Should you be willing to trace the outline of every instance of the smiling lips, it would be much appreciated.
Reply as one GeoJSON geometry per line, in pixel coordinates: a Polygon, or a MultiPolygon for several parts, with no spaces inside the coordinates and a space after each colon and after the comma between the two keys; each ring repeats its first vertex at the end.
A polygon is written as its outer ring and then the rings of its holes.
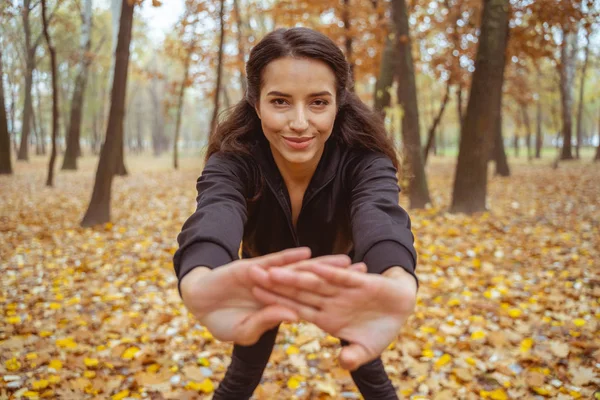
{"type": "Polygon", "coordinates": [[[314,138],[315,137],[283,137],[287,145],[293,149],[297,150],[301,150],[307,148],[310,144],[314,138]]]}

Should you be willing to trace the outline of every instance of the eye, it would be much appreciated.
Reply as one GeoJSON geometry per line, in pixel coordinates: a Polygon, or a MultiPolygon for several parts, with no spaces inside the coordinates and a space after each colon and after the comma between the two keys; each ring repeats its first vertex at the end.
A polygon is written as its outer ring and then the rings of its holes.
{"type": "Polygon", "coordinates": [[[321,99],[316,99],[313,104],[317,105],[315,106],[323,107],[329,104],[329,102],[325,100],[321,99]]]}
{"type": "Polygon", "coordinates": [[[286,101],[284,99],[278,98],[276,98],[272,100],[271,99],[270,103],[275,105],[277,106],[281,106],[286,104],[286,101]]]}

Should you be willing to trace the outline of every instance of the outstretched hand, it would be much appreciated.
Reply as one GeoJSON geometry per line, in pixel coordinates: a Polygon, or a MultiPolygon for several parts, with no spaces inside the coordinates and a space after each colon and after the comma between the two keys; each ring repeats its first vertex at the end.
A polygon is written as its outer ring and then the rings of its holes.
{"type": "Polygon", "coordinates": [[[416,283],[413,277],[400,268],[394,268],[394,277],[360,273],[355,270],[365,270],[365,264],[353,266],[354,271],[333,267],[324,263],[316,262],[292,270],[281,268],[272,268],[268,270],[252,267],[249,275],[257,286],[251,291],[257,299],[270,306],[280,306],[295,311],[300,318],[313,323],[331,335],[347,340],[350,344],[342,349],[339,360],[342,367],[353,371],[361,365],[378,357],[397,336],[402,326],[414,308],[416,300],[416,283]]]}
{"type": "Polygon", "coordinates": [[[252,295],[253,283],[249,276],[249,271],[253,267],[266,271],[270,268],[293,269],[306,268],[315,263],[331,266],[333,268],[344,268],[350,266],[350,259],[344,255],[325,256],[311,259],[310,248],[294,248],[256,258],[238,260],[212,270],[205,267],[196,268],[187,274],[181,282],[182,299],[188,309],[212,334],[216,338],[223,341],[232,341],[241,345],[250,345],[256,342],[264,332],[284,321],[296,321],[299,315],[290,308],[277,304],[265,305],[252,295]]]}

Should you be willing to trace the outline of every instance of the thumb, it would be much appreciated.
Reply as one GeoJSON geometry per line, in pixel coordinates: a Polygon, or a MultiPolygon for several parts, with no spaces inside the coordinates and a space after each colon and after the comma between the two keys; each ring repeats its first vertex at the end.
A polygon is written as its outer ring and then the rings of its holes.
{"type": "Polygon", "coordinates": [[[338,359],[341,367],[348,370],[353,371],[369,361],[374,358],[368,351],[365,347],[357,343],[353,343],[343,347],[339,355],[338,359]]]}
{"type": "Polygon", "coordinates": [[[350,265],[348,268],[349,270],[358,272],[365,273],[367,272],[367,267],[365,263],[364,262],[360,262],[350,265]]]}
{"type": "Polygon", "coordinates": [[[235,328],[234,341],[238,345],[248,346],[257,342],[266,331],[275,327],[283,321],[289,321],[294,322],[298,320],[297,314],[288,308],[280,305],[270,305],[252,313],[235,328]]]}

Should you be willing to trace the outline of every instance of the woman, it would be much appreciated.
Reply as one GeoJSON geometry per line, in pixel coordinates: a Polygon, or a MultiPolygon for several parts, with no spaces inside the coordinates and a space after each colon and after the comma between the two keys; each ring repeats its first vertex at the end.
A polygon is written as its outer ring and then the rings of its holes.
{"type": "Polygon", "coordinates": [[[248,83],[247,94],[211,136],[203,172],[197,183],[197,210],[185,223],[178,238],[179,248],[173,259],[183,303],[217,339],[235,342],[230,366],[214,395],[214,399],[248,399],[259,383],[273,347],[279,324],[283,321],[305,320],[340,338],[344,346],[339,359],[341,366],[350,370],[352,377],[365,399],[396,399],[397,395],[378,356],[396,337],[402,325],[414,308],[417,286],[415,273],[416,255],[408,215],[398,204],[397,157],[380,118],[350,91],[349,66],[339,48],[326,36],[306,28],[274,30],[253,48],[246,66],[248,83]],[[237,260],[241,242],[242,260],[237,260]]]}

